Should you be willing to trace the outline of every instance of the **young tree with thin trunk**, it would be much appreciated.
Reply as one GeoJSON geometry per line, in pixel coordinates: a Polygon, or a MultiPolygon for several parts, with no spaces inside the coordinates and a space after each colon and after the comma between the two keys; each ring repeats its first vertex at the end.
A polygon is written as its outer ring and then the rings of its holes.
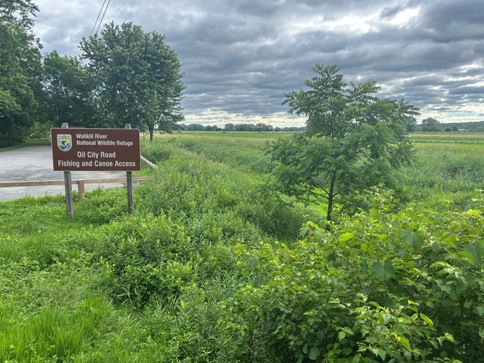
{"type": "Polygon", "coordinates": [[[290,107],[288,112],[306,116],[307,129],[305,133],[299,133],[288,139],[282,139],[272,144],[272,181],[277,190],[307,202],[326,200],[326,220],[330,222],[335,203],[348,203],[355,191],[362,191],[372,186],[383,185],[393,188],[398,188],[399,180],[395,173],[403,166],[411,162],[413,156],[411,143],[406,134],[406,126],[418,113],[418,109],[403,100],[395,101],[389,99],[376,97],[379,88],[374,80],[359,84],[345,82],[339,68],[335,65],[324,67],[318,64],[313,68],[317,75],[305,83],[307,90],[294,91],[286,94],[284,103],[290,107]]]}

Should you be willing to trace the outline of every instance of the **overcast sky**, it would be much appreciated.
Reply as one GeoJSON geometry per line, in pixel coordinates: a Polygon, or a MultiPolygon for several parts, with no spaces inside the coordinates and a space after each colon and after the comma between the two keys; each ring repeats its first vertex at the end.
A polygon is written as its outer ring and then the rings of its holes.
{"type": "MultiPolygon", "coordinates": [[[[484,121],[484,0],[175,0],[167,1],[145,0],[107,0],[108,6],[102,25],[113,20],[117,24],[131,22],[142,27],[145,32],[155,31],[166,36],[165,42],[178,53],[184,75],[183,82],[187,86],[182,103],[186,119],[183,123],[198,123],[223,126],[227,122],[267,123],[276,126],[303,126],[305,120],[291,118],[287,113],[288,106],[281,106],[285,93],[304,88],[304,81],[314,76],[313,68],[316,63],[338,65],[347,82],[377,81],[381,88],[380,97],[402,98],[421,109],[420,120],[431,116],[443,122],[484,121]]],[[[104,0],[33,0],[40,6],[35,32],[41,39],[46,53],[55,50],[62,55],[80,55],[79,44],[82,37],[91,35],[104,0]]]]}

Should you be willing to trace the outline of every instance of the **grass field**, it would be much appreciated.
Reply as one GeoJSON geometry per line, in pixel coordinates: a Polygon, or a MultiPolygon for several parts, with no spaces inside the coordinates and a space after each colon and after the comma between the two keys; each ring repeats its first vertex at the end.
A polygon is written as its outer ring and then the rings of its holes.
{"type": "Polygon", "coordinates": [[[447,142],[456,143],[469,143],[484,144],[484,133],[468,132],[446,132],[444,133],[411,133],[409,137],[416,142],[431,143],[449,143],[447,142]]]}
{"type": "Polygon", "coordinates": [[[343,216],[331,234],[317,226],[321,216],[311,208],[283,203],[264,187],[269,163],[268,144],[277,138],[291,135],[274,133],[181,133],[158,136],[152,145],[144,139],[141,153],[160,167],[160,171],[142,170],[154,179],[135,189],[135,212],[128,216],[124,189],[89,192],[84,201],[74,201],[74,220],[67,221],[63,196],[48,196],[0,203],[0,358],[1,362],[296,362],[328,362],[331,355],[342,361],[368,362],[395,361],[475,362],[482,352],[484,304],[483,237],[483,200],[475,190],[484,188],[484,139],[482,134],[452,133],[414,135],[417,163],[405,170],[409,201],[399,212],[389,213],[387,194],[369,196],[377,206],[369,215],[343,216]],[[363,335],[361,327],[371,327],[363,335]]]}
{"type": "MultiPolygon", "coordinates": [[[[414,143],[416,154],[416,163],[405,170],[410,199],[416,201],[428,201],[431,207],[444,207],[450,202],[463,204],[474,190],[484,188],[484,133],[471,133],[463,132],[447,133],[431,133],[411,134],[410,136],[414,143]]],[[[201,155],[210,160],[228,165],[252,173],[253,178],[266,173],[270,157],[268,153],[270,143],[280,137],[289,137],[291,134],[269,133],[245,133],[241,132],[223,133],[208,132],[204,133],[198,133],[194,132],[165,135],[161,137],[167,143],[201,155]]]]}
{"type": "Polygon", "coordinates": [[[476,189],[484,189],[484,133],[457,133],[419,134],[412,134],[411,138],[415,141],[415,148],[417,152],[417,162],[407,170],[408,181],[414,200],[425,200],[433,207],[441,206],[447,203],[458,203],[464,208],[470,194],[476,189]]]}

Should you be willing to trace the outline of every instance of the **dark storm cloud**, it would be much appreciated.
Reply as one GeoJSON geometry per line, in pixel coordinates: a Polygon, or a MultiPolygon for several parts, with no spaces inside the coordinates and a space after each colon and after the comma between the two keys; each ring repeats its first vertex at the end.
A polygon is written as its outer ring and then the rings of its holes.
{"type": "MultiPolygon", "coordinates": [[[[179,54],[187,87],[183,104],[188,119],[193,122],[214,123],[233,121],[249,122],[256,119],[270,120],[282,124],[295,122],[294,118],[284,117],[287,108],[281,106],[285,93],[304,88],[304,80],[313,76],[312,67],[317,63],[338,65],[347,81],[361,82],[371,79],[376,80],[381,87],[381,96],[401,98],[421,108],[423,117],[436,117],[442,121],[481,120],[484,95],[484,5],[481,0],[381,0],[375,1],[343,0],[228,0],[160,2],[121,0],[111,0],[104,22],[111,21],[118,23],[129,21],[142,26],[145,31],[156,31],[166,36],[166,42],[179,54]],[[466,114],[466,118],[458,118],[458,114],[466,114]]],[[[60,4],[53,0],[38,0],[40,7],[37,30],[47,51],[56,50],[61,54],[71,55],[80,54],[77,46],[82,37],[90,34],[103,0],[73,0],[60,4]]]]}
{"type": "Polygon", "coordinates": [[[419,29],[423,35],[438,42],[448,43],[454,41],[464,39],[482,39],[483,31],[483,22],[484,4],[478,0],[461,0],[459,1],[449,0],[430,2],[425,6],[418,23],[419,29]]]}

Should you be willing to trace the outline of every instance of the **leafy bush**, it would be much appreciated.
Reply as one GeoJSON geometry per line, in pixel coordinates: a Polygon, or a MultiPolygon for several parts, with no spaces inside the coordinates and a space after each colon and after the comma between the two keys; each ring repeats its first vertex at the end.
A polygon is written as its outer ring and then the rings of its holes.
{"type": "Polygon", "coordinates": [[[138,307],[143,307],[154,299],[163,299],[177,294],[181,286],[193,279],[191,268],[191,260],[197,256],[197,248],[185,232],[185,228],[164,215],[156,216],[149,215],[145,216],[136,216],[113,222],[99,229],[92,234],[84,236],[90,240],[94,260],[100,260],[103,266],[104,288],[115,303],[128,303],[138,307]]]}
{"type": "MultiPolygon", "coordinates": [[[[176,139],[153,143],[154,150],[162,145],[157,161],[162,170],[152,181],[135,188],[135,212],[127,216],[125,190],[99,190],[89,194],[84,202],[75,200],[75,218],[66,222],[64,197],[27,198],[0,204],[0,360],[8,362],[241,362],[411,362],[448,361],[478,362],[483,353],[483,211],[481,195],[473,200],[450,180],[442,180],[437,171],[445,168],[440,146],[427,169],[413,170],[408,179],[431,180],[435,187],[423,190],[439,208],[410,205],[400,212],[391,193],[379,191],[359,194],[352,216],[336,213],[331,232],[310,221],[299,231],[303,219],[319,222],[316,208],[311,214],[301,207],[281,208],[280,202],[259,188],[265,179],[254,167],[264,135],[244,136],[235,142],[221,134],[215,149],[207,146],[215,140],[183,133],[179,138],[193,138],[190,147],[176,139]],[[251,146],[245,158],[242,146],[251,146]]],[[[479,183],[479,167],[461,168],[455,175],[469,187],[479,183]]]]}
{"type": "Polygon", "coordinates": [[[304,214],[299,210],[281,204],[277,198],[261,188],[261,183],[253,181],[244,174],[225,165],[208,160],[201,156],[193,154],[183,150],[181,157],[163,165],[163,171],[156,175],[152,182],[138,188],[137,193],[140,200],[135,207],[142,213],[152,213],[156,215],[160,213],[173,214],[174,218],[194,220],[193,224],[197,225],[197,221],[204,220],[203,229],[209,229],[217,226],[217,220],[228,228],[222,228],[222,232],[225,237],[230,237],[247,228],[251,229],[257,243],[263,233],[281,239],[294,239],[304,219],[304,214]],[[212,220],[208,223],[207,216],[211,216],[212,220]],[[228,219],[227,214],[233,219],[233,223],[228,219]]]}
{"type": "MultiPolygon", "coordinates": [[[[434,213],[411,206],[398,213],[391,213],[386,202],[384,207],[350,217],[340,216],[340,223],[329,232],[310,222],[306,229],[306,238],[291,246],[262,244],[256,249],[239,245],[240,269],[251,282],[240,290],[238,299],[232,306],[234,313],[243,317],[239,323],[246,343],[240,350],[252,356],[251,361],[291,362],[321,361],[328,362],[372,362],[451,361],[476,362],[483,357],[484,319],[484,278],[483,201],[478,199],[478,208],[462,212],[434,213]]],[[[377,201],[381,198],[377,194],[372,197],[377,201]]]]}
{"type": "Polygon", "coordinates": [[[104,189],[99,188],[89,193],[88,193],[82,203],[75,204],[75,218],[78,220],[83,222],[97,225],[106,224],[127,214],[127,206],[126,189],[104,189]]]}

